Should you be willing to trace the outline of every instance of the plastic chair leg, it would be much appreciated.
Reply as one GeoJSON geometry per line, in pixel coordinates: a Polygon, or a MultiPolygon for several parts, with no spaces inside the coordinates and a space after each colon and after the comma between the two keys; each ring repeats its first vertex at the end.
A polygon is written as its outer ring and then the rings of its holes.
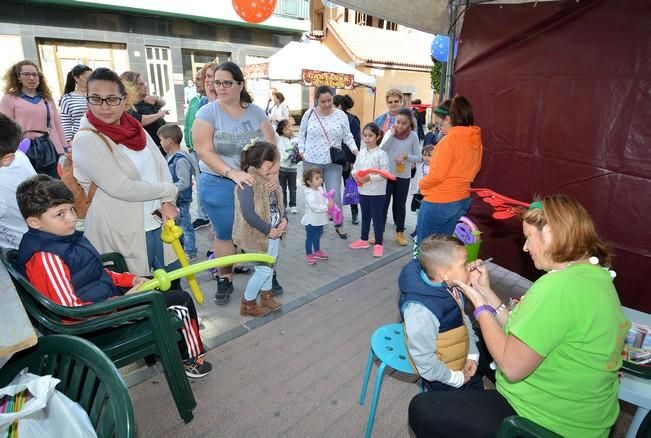
{"type": "Polygon", "coordinates": [[[625,438],[634,438],[638,436],[644,436],[637,433],[643,421],[647,415],[650,411],[647,409],[642,407],[638,407],[632,420],[626,433],[625,438]]]}
{"type": "Polygon", "coordinates": [[[370,438],[374,422],[375,413],[380,393],[381,386],[383,375],[384,370],[386,366],[385,362],[381,364],[378,369],[377,373],[376,380],[372,402],[367,426],[366,434],[366,438],[370,438]]]}
{"type": "Polygon", "coordinates": [[[185,372],[178,350],[175,345],[168,348],[162,347],[160,357],[164,369],[164,373],[179,414],[185,423],[189,423],[193,418],[193,410],[196,406],[196,402],[185,372]],[[172,351],[171,348],[177,349],[172,351]]]}
{"type": "Polygon", "coordinates": [[[362,391],[361,389],[359,404],[362,405],[364,404],[369,380],[372,367],[374,358],[374,354],[371,348],[367,365],[363,382],[362,391]]]}

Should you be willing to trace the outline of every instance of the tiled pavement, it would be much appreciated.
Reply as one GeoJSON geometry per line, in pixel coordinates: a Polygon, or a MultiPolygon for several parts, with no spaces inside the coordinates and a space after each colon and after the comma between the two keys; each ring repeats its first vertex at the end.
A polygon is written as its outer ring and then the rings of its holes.
{"type": "MultiPolygon", "coordinates": [[[[384,258],[373,258],[370,250],[350,250],[347,245],[360,237],[361,224],[351,225],[350,207],[344,205],[344,228],[349,237],[346,241],[339,238],[331,225],[326,225],[321,242],[322,248],[331,256],[328,261],[320,261],[315,265],[308,265],[304,260],[304,247],[305,229],[300,223],[304,210],[303,189],[299,182],[297,193],[298,214],[288,214],[289,224],[288,232],[282,243],[276,268],[278,279],[286,292],[276,299],[284,305],[282,310],[261,318],[243,317],[239,315],[239,304],[250,274],[234,274],[235,291],[227,305],[217,306],[213,299],[217,284],[208,272],[198,273],[197,278],[205,297],[204,305],[197,307],[201,320],[201,335],[207,349],[212,349],[286,314],[318,297],[343,286],[411,252],[411,238],[409,247],[401,247],[395,241],[395,230],[390,207],[384,239],[384,258]]],[[[525,292],[530,282],[518,275],[493,264],[488,264],[497,291],[503,291],[505,296],[518,296],[525,292]]],[[[206,251],[211,248],[210,226],[196,230],[199,261],[205,259],[206,251]]],[[[128,372],[127,380],[130,385],[155,375],[156,369],[142,367],[128,372]]],[[[416,215],[407,208],[406,236],[415,229],[416,215]]],[[[192,211],[195,218],[196,200],[196,193],[192,211]]]]}
{"type": "MultiPolygon", "coordinates": [[[[311,266],[304,261],[305,253],[304,249],[305,229],[300,223],[304,210],[304,202],[303,189],[299,182],[297,190],[297,200],[298,214],[288,214],[289,228],[286,236],[282,241],[276,269],[278,279],[286,292],[277,299],[283,304],[283,311],[264,318],[241,317],[239,313],[239,305],[245,287],[250,275],[235,274],[234,279],[235,292],[232,294],[230,303],[224,306],[217,306],[213,300],[216,287],[216,283],[207,272],[200,274],[198,280],[206,298],[203,306],[198,306],[203,326],[202,335],[207,348],[212,348],[228,340],[302,305],[320,295],[347,283],[371,269],[409,252],[409,247],[401,247],[395,241],[395,229],[390,212],[384,244],[384,258],[372,258],[371,250],[350,250],[347,245],[360,237],[361,224],[352,226],[351,221],[350,207],[344,205],[344,228],[350,237],[346,240],[339,239],[332,225],[326,225],[321,242],[323,250],[330,254],[330,259],[311,266]]],[[[206,251],[210,249],[209,228],[198,229],[197,236],[200,257],[206,255],[206,251]]],[[[417,214],[407,211],[407,235],[414,230],[417,214]]]]}

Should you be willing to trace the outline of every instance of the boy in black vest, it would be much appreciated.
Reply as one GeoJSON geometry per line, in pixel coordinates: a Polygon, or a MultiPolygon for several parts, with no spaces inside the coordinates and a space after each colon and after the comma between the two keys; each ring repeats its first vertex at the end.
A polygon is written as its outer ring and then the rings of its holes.
{"type": "Polygon", "coordinates": [[[483,389],[481,377],[476,373],[479,357],[479,351],[475,343],[479,339],[475,336],[470,320],[464,312],[464,301],[462,293],[449,285],[456,281],[468,282],[469,273],[466,264],[467,252],[462,242],[453,236],[432,235],[423,240],[420,246],[419,260],[413,260],[402,269],[398,280],[400,292],[399,307],[404,320],[407,348],[411,359],[428,390],[483,389]]]}
{"type": "MultiPolygon", "coordinates": [[[[103,301],[124,294],[137,293],[137,289],[146,279],[131,273],[115,273],[104,268],[99,253],[75,226],[77,218],[74,208],[74,196],[63,183],[46,175],[37,175],[18,185],[16,196],[19,208],[28,228],[20,243],[16,266],[35,288],[52,301],[64,306],[81,306],[103,301]]],[[[195,306],[188,293],[181,290],[172,290],[163,293],[168,309],[184,321],[182,332],[184,341],[179,344],[188,377],[197,378],[207,375],[213,369],[210,363],[202,359],[204,351],[200,337],[195,306]]]]}

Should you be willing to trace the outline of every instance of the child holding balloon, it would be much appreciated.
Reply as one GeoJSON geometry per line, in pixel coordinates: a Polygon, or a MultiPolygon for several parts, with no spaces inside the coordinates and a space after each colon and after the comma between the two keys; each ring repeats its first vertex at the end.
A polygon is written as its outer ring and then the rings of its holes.
{"type": "MultiPolygon", "coordinates": [[[[283,194],[280,188],[270,192],[265,185],[277,175],[280,167],[280,155],[276,146],[263,140],[243,147],[240,160],[241,170],[256,178],[253,185],[239,184],[235,187],[235,217],[233,231],[233,243],[248,253],[266,253],[274,257],[278,256],[281,238],[286,231],[288,222],[283,201],[283,194]]],[[[280,309],[282,305],[274,299],[272,292],[273,267],[266,265],[256,265],[255,270],[246,287],[240,308],[240,315],[258,317],[280,309]],[[256,303],[258,295],[261,295],[260,304],[256,303]]]]}
{"type": "Polygon", "coordinates": [[[377,174],[368,174],[362,177],[358,175],[360,170],[367,169],[389,170],[389,159],[387,153],[379,147],[382,137],[382,133],[379,127],[374,123],[368,123],[364,128],[362,134],[366,148],[361,149],[356,160],[351,174],[359,186],[360,203],[362,215],[361,238],[348,246],[352,249],[360,249],[369,248],[369,236],[371,219],[373,223],[375,240],[373,251],[373,257],[383,257],[384,206],[387,182],[384,176],[377,174]]]}
{"type": "MultiPolygon", "coordinates": [[[[118,273],[104,268],[99,253],[82,232],[74,230],[77,219],[73,195],[63,182],[44,175],[37,175],[20,184],[16,191],[16,198],[22,215],[29,228],[22,238],[18,251],[16,266],[34,287],[48,299],[62,306],[75,307],[101,302],[125,294],[138,293],[140,286],[146,279],[128,272],[118,273]]],[[[178,344],[184,362],[186,375],[191,378],[201,378],[212,371],[212,365],[203,359],[204,348],[200,336],[196,310],[193,300],[187,292],[179,289],[162,293],[168,310],[184,322],[180,329],[183,341],[178,344]]]]}
{"type": "Polygon", "coordinates": [[[328,255],[320,249],[320,239],[323,233],[324,225],[328,223],[328,219],[327,215],[328,209],[333,208],[335,202],[331,199],[326,199],[326,194],[323,188],[323,175],[321,170],[317,168],[308,168],[303,175],[303,181],[306,187],[305,192],[305,213],[300,223],[305,226],[306,234],[305,248],[306,252],[305,261],[311,265],[315,265],[318,260],[328,260],[328,255]]]}

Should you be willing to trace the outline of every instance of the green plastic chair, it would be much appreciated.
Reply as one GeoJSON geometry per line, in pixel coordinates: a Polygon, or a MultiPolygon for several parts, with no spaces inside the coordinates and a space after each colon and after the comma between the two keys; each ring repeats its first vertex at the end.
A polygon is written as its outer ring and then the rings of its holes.
{"type": "Polygon", "coordinates": [[[102,351],[90,342],[78,337],[63,335],[52,335],[39,338],[39,342],[35,347],[15,354],[0,371],[0,387],[7,386],[22,369],[27,368],[30,373],[38,375],[51,375],[61,381],[55,388],[80,405],[87,412],[98,437],[130,438],[135,436],[135,417],[132,403],[125,382],[116,367],[102,351]]]}
{"type": "MultiPolygon", "coordinates": [[[[27,281],[14,267],[17,252],[12,250],[2,252],[1,258],[11,277],[22,302],[34,325],[44,334],[64,334],[83,337],[97,346],[120,368],[140,359],[159,356],[165,376],[180,416],[187,423],[193,419],[193,410],[197,405],[189,384],[177,344],[182,339],[177,330],[183,324],[177,317],[167,311],[164,299],[160,292],[153,291],[119,297],[99,303],[78,307],[67,307],[59,305],[46,298],[27,281]]],[[[126,268],[123,257],[117,253],[103,255],[104,264],[119,272],[126,268]]]]}
{"type": "Polygon", "coordinates": [[[504,419],[501,424],[496,436],[498,438],[561,438],[561,436],[523,417],[517,416],[512,416],[504,419]]]}

